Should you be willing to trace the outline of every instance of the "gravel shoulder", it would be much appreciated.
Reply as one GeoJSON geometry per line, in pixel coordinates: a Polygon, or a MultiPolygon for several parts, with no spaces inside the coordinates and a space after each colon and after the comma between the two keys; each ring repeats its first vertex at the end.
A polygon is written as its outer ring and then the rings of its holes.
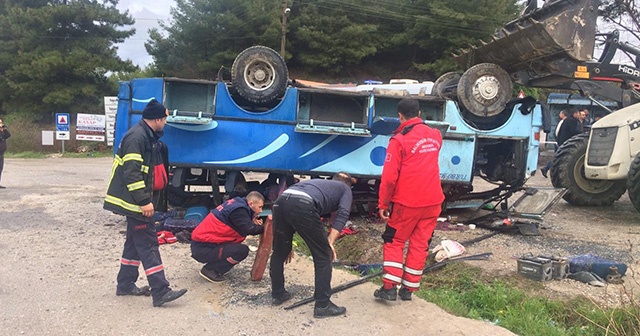
{"type": "MultiPolygon", "coordinates": [[[[198,275],[200,264],[190,258],[189,245],[180,243],[160,246],[168,279],[174,288],[188,288],[189,292],[184,297],[161,308],[153,308],[149,297],[116,297],[115,281],[124,239],[125,222],[123,217],[111,214],[101,207],[111,167],[110,158],[70,159],[66,158],[6,159],[2,183],[9,188],[0,190],[0,248],[3,258],[0,268],[0,323],[7,334],[46,335],[86,334],[91,335],[155,335],[160,334],[201,335],[210,331],[220,335],[298,335],[359,334],[382,335],[406,330],[418,335],[513,335],[509,331],[486,322],[452,316],[434,305],[419,299],[391,304],[376,303],[372,296],[375,286],[369,282],[335,295],[333,301],[348,308],[346,316],[327,319],[313,319],[311,304],[288,311],[270,305],[268,273],[261,282],[250,282],[249,274],[254,254],[230,272],[226,283],[208,283],[198,275]]],[[[288,288],[295,293],[294,300],[300,300],[312,292],[313,265],[306,257],[297,257],[285,270],[288,288]]],[[[333,285],[356,279],[355,275],[339,270],[334,270],[333,285]]],[[[146,284],[142,275],[138,285],[146,284]]]]}

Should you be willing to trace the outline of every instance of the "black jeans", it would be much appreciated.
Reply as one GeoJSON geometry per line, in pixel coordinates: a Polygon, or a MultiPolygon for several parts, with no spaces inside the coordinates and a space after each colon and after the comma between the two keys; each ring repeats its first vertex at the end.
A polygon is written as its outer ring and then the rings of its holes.
{"type": "Polygon", "coordinates": [[[4,152],[2,153],[0,153],[0,183],[1,181],[2,174],[4,163],[4,152]]]}
{"type": "Polygon", "coordinates": [[[284,194],[279,197],[272,208],[274,233],[273,242],[273,251],[270,263],[270,274],[272,285],[272,296],[277,297],[285,292],[284,281],[284,263],[292,248],[292,239],[295,231],[301,236],[307,245],[312,255],[315,269],[315,289],[314,296],[316,307],[325,307],[328,303],[331,295],[332,259],[332,252],[327,239],[327,234],[318,212],[312,200],[300,196],[284,194]]]}
{"type": "Polygon", "coordinates": [[[191,246],[192,258],[200,262],[205,264],[204,268],[208,270],[212,270],[220,274],[224,274],[248,256],[249,251],[249,247],[243,244],[237,243],[217,244],[192,241],[191,246]]]}
{"type": "Polygon", "coordinates": [[[169,291],[169,283],[166,279],[164,269],[159,251],[159,246],[155,227],[152,219],[144,221],[131,217],[127,216],[127,228],[126,237],[121,262],[120,270],[117,277],[118,288],[124,291],[130,290],[134,285],[139,276],[138,267],[142,264],[149,284],[151,288],[152,297],[156,300],[160,298],[169,291]]]}

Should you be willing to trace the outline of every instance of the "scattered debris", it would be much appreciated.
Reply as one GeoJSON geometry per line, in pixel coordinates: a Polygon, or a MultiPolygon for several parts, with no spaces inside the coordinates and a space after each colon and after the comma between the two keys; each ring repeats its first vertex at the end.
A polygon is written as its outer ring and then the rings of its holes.
{"type": "MultiPolygon", "coordinates": [[[[445,260],[445,261],[429,265],[423,269],[423,274],[434,270],[442,267],[449,263],[458,261],[471,260],[487,260],[493,253],[483,253],[469,256],[452,259],[445,260]]],[[[384,275],[383,271],[379,271],[362,277],[353,281],[342,284],[335,287],[330,290],[332,294],[345,290],[366,282],[372,279],[384,275]]],[[[303,305],[314,301],[314,297],[309,297],[294,303],[284,308],[285,310],[289,310],[303,305]]]]}
{"type": "Polygon", "coordinates": [[[610,268],[610,272],[606,277],[606,279],[607,283],[616,284],[621,284],[625,282],[622,278],[622,274],[620,274],[616,266],[611,266],[610,268]]]}
{"type": "Polygon", "coordinates": [[[569,273],[569,262],[567,258],[562,258],[543,256],[523,256],[517,260],[517,273],[532,280],[541,281],[546,281],[554,279],[559,280],[566,278],[569,273]]]}
{"type": "Polygon", "coordinates": [[[592,254],[587,254],[583,255],[580,255],[569,257],[570,263],[570,271],[573,273],[581,271],[585,271],[592,272],[599,276],[602,280],[610,274],[612,266],[616,267],[616,273],[624,276],[627,269],[627,265],[623,263],[611,260],[592,254]]]}
{"type": "Polygon", "coordinates": [[[568,278],[588,284],[597,287],[602,287],[606,286],[605,280],[604,280],[596,274],[592,272],[584,271],[577,272],[568,274],[568,278]]]}
{"type": "Polygon", "coordinates": [[[452,240],[445,239],[441,241],[440,245],[436,246],[431,253],[435,253],[435,258],[436,262],[442,262],[443,260],[458,256],[464,254],[466,250],[465,250],[464,246],[457,242],[452,240]]]}

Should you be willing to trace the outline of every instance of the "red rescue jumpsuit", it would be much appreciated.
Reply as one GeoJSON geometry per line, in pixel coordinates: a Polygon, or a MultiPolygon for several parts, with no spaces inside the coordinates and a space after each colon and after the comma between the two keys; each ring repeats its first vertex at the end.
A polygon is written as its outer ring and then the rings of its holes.
{"type": "Polygon", "coordinates": [[[392,212],[383,235],[383,280],[386,289],[401,283],[412,293],[419,288],[422,272],[428,252],[428,245],[436,225],[437,218],[441,211],[441,205],[444,199],[439,173],[438,158],[442,142],[441,132],[426,125],[417,117],[406,121],[395,131],[395,135],[391,138],[387,149],[379,193],[379,209],[391,209],[392,212]],[[408,251],[403,263],[404,247],[407,240],[409,240],[408,251]]]}

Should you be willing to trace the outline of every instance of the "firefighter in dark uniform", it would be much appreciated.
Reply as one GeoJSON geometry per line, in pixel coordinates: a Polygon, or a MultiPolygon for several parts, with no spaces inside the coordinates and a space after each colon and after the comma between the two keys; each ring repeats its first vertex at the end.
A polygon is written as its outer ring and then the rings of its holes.
{"type": "Polygon", "coordinates": [[[183,296],[188,291],[184,289],[175,291],[170,288],[164,272],[153,217],[156,206],[153,205],[154,191],[158,192],[166,186],[167,179],[158,145],[168,114],[167,109],[153,98],[143,110],[142,120],[127,131],[120,144],[114,159],[110,180],[104,205],[104,209],[126,216],[127,230],[120,268],[117,278],[116,295],[152,295],[154,308],[183,296]],[[139,288],[135,283],[139,274],[138,269],[142,263],[149,285],[139,288]],[[154,169],[157,164],[162,169],[154,169]]]}
{"type": "Polygon", "coordinates": [[[249,246],[242,244],[247,235],[258,235],[264,232],[261,219],[257,217],[262,211],[264,198],[258,191],[252,191],[245,197],[236,197],[228,200],[209,213],[194,230],[191,236],[191,245],[192,257],[196,260],[205,264],[199,273],[203,278],[211,282],[225,281],[224,274],[247,257],[249,252],[249,246]]]}

